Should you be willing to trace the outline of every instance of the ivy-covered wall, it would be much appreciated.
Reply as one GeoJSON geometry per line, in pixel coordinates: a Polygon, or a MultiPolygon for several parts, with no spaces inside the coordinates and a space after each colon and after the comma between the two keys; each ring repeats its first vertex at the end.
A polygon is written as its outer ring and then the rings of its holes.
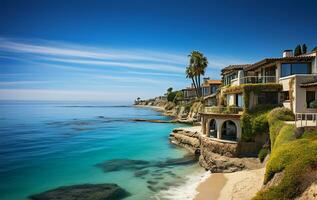
{"type": "Polygon", "coordinates": [[[259,94],[260,92],[267,91],[280,91],[282,90],[282,86],[281,84],[271,83],[264,83],[262,84],[244,84],[237,86],[232,86],[224,89],[223,91],[223,95],[243,93],[244,103],[244,108],[246,112],[249,111],[250,95],[252,93],[255,95],[259,94]]]}

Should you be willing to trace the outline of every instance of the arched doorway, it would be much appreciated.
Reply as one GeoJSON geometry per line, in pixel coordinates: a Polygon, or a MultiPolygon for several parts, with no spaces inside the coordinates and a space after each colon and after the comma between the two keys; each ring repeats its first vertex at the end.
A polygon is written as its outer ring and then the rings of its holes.
{"type": "Polygon", "coordinates": [[[216,121],[215,119],[211,119],[209,123],[209,136],[212,137],[217,138],[217,126],[216,121]]]}
{"type": "Polygon", "coordinates": [[[229,140],[233,140],[233,141],[237,140],[237,128],[236,124],[232,121],[230,120],[228,120],[224,122],[223,123],[221,131],[221,139],[229,140]]]}

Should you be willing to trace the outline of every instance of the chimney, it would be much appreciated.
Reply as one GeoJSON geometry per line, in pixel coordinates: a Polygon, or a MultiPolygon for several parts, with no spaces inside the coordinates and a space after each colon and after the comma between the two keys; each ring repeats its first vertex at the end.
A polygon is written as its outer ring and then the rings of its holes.
{"type": "Polygon", "coordinates": [[[283,58],[288,57],[293,57],[293,50],[284,50],[283,53],[283,58]]]}

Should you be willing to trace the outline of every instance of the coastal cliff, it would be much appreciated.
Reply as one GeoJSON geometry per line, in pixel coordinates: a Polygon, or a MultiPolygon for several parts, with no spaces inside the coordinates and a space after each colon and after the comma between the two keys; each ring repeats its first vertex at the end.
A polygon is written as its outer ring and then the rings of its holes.
{"type": "Polygon", "coordinates": [[[201,102],[197,101],[192,102],[187,104],[176,104],[173,102],[163,100],[159,100],[151,99],[149,100],[144,100],[136,102],[135,103],[134,105],[139,106],[145,106],[149,107],[156,108],[163,112],[164,115],[172,117],[174,122],[186,123],[193,124],[199,122],[199,113],[204,105],[201,102]]]}

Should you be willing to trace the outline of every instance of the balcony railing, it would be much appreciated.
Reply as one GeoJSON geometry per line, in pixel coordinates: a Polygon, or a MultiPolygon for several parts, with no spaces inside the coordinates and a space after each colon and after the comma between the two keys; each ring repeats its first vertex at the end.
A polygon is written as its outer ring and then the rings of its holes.
{"type": "Polygon", "coordinates": [[[241,77],[240,82],[241,84],[256,83],[275,83],[276,81],[276,76],[246,76],[242,78],[241,77]]]}
{"type": "Polygon", "coordinates": [[[214,106],[210,107],[205,107],[204,111],[205,113],[214,114],[212,113],[217,114],[239,114],[239,112],[243,111],[243,108],[239,107],[230,106],[226,107],[214,106]]]}
{"type": "Polygon", "coordinates": [[[296,113],[295,116],[295,123],[296,127],[312,127],[310,126],[316,127],[317,125],[317,113],[296,113]]]}

